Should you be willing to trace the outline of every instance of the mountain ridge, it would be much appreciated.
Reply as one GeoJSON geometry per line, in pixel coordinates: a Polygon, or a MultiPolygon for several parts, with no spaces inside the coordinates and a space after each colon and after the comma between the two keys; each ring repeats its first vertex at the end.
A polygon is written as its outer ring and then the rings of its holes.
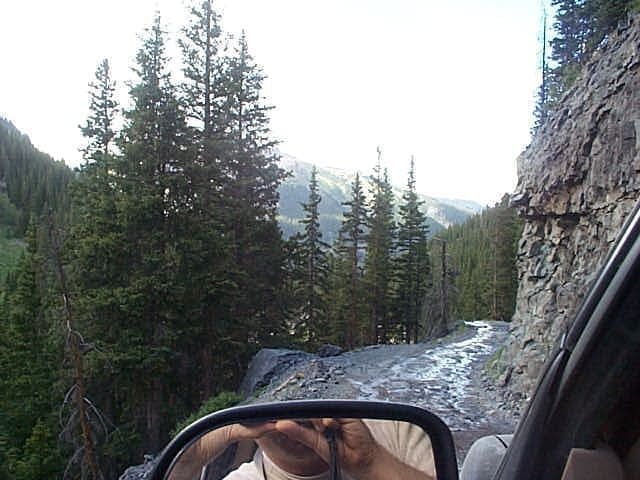
{"type": "MultiPolygon", "coordinates": [[[[365,191],[368,190],[368,180],[370,175],[360,171],[329,167],[316,166],[320,192],[322,199],[320,206],[320,225],[326,242],[331,243],[336,240],[341,225],[343,208],[342,203],[348,200],[351,184],[357,172],[365,182],[365,191]]],[[[286,238],[303,229],[299,221],[305,216],[300,203],[308,202],[308,186],[312,164],[285,153],[281,153],[280,166],[291,174],[280,187],[279,223],[286,238]]],[[[473,200],[438,198],[419,193],[419,198],[423,201],[430,237],[451,225],[462,223],[469,217],[482,211],[484,207],[473,200]]],[[[396,208],[400,203],[403,187],[393,185],[396,208]]]]}

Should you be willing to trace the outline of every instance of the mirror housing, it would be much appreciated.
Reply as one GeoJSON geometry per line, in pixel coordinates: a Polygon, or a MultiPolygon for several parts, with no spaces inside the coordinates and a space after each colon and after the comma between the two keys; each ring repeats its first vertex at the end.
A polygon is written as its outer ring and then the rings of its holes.
{"type": "Polygon", "coordinates": [[[415,406],[397,403],[349,400],[301,400],[240,406],[218,411],[201,418],[184,429],[172,440],[162,452],[149,478],[153,480],[164,480],[175,460],[194,442],[208,432],[229,425],[239,423],[255,423],[294,418],[353,418],[383,420],[392,420],[411,423],[421,428],[429,435],[438,480],[457,480],[458,476],[456,455],[451,432],[441,419],[432,413],[415,406]]]}

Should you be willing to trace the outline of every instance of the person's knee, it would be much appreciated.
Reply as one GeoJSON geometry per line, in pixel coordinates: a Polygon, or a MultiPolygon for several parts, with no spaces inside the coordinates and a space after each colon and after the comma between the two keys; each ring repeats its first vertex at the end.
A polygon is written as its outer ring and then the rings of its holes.
{"type": "Polygon", "coordinates": [[[466,456],[462,468],[460,476],[460,480],[491,480],[497,470],[511,440],[512,435],[494,435],[483,437],[475,441],[466,456]]]}

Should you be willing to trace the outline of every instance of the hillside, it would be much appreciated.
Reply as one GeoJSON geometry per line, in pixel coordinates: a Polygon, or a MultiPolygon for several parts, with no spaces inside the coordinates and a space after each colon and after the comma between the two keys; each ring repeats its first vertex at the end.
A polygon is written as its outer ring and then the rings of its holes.
{"type": "Polygon", "coordinates": [[[26,135],[21,132],[9,121],[0,116],[0,280],[14,264],[24,247],[22,239],[32,218],[39,216],[51,209],[56,210],[67,202],[66,188],[73,174],[71,170],[62,162],[55,161],[52,157],[36,149],[26,135]]]}
{"type": "MultiPolygon", "coordinates": [[[[312,165],[289,155],[283,154],[280,161],[280,166],[292,174],[280,187],[279,222],[286,238],[302,229],[299,221],[304,216],[301,203],[308,200],[308,186],[312,165]]],[[[331,168],[324,168],[316,166],[318,170],[318,178],[322,200],[320,204],[320,221],[324,241],[331,243],[336,239],[342,222],[342,203],[348,199],[351,184],[357,172],[331,168]]],[[[440,199],[421,194],[420,198],[424,203],[424,208],[427,215],[430,235],[434,235],[448,226],[462,223],[470,216],[481,211],[483,207],[479,204],[470,200],[448,199],[440,199]]],[[[400,203],[403,187],[395,186],[396,206],[400,203]]],[[[361,178],[368,179],[369,174],[360,172],[361,178]]]]}

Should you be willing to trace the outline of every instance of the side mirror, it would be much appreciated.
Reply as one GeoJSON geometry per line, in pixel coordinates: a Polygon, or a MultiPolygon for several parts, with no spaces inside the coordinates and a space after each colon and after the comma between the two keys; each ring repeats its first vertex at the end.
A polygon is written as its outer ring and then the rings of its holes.
{"type": "Polygon", "coordinates": [[[380,402],[340,400],[309,400],[261,404],[236,407],[213,413],[193,423],[177,435],[164,450],[150,476],[151,480],[198,480],[271,479],[309,477],[320,479],[369,480],[379,479],[390,480],[454,480],[458,478],[455,450],[450,430],[436,415],[414,406],[380,402]]]}

